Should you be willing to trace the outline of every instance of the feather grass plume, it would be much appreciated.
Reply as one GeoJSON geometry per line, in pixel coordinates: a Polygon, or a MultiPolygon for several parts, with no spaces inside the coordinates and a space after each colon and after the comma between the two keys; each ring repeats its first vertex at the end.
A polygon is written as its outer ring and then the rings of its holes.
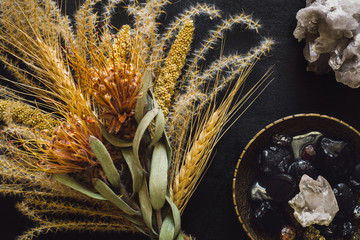
{"type": "Polygon", "coordinates": [[[193,239],[181,230],[181,215],[209,165],[216,145],[231,123],[244,112],[263,89],[268,73],[248,91],[239,95],[247,78],[258,59],[269,51],[274,41],[267,38],[243,55],[235,54],[224,56],[222,51],[219,59],[205,65],[206,57],[223,38],[225,32],[238,23],[244,28],[258,32],[261,25],[249,15],[242,13],[222,20],[219,10],[213,5],[199,4],[190,7],[172,21],[162,33],[159,29],[159,20],[169,2],[165,0],[131,1],[110,0],[104,3],[99,0],[85,0],[77,9],[71,22],[58,4],[51,0],[3,0],[0,4],[0,59],[12,75],[12,79],[2,78],[14,85],[13,89],[1,88],[0,117],[1,123],[0,192],[9,195],[17,195],[22,199],[17,205],[18,209],[36,223],[35,227],[25,232],[19,239],[29,239],[51,231],[83,230],[92,231],[126,231],[143,233],[154,239],[164,240],[175,239],[193,239]],[[219,24],[212,29],[199,48],[192,47],[196,25],[195,17],[208,16],[219,24]],[[119,30],[112,25],[111,18],[117,8],[123,8],[130,15],[131,23],[122,25],[119,30]],[[225,93],[221,101],[218,93],[225,93]]]}

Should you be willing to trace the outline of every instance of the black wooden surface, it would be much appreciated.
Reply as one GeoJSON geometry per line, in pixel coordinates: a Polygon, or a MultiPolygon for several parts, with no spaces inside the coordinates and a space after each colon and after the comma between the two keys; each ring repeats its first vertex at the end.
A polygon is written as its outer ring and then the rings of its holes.
{"type": "MultiPolygon", "coordinates": [[[[232,179],[236,163],[242,150],[249,140],[262,128],[273,121],[286,116],[299,113],[320,113],[339,118],[360,130],[360,89],[352,89],[335,81],[334,73],[319,76],[306,71],[306,63],[302,54],[303,43],[298,43],[292,34],[296,24],[295,16],[297,11],[305,6],[305,0],[215,0],[198,2],[215,3],[218,8],[222,10],[224,16],[241,12],[253,13],[254,17],[259,19],[263,27],[260,31],[263,36],[269,36],[277,42],[269,55],[257,64],[249,80],[253,81],[264,73],[270,66],[274,64],[273,82],[249,109],[231,128],[224,136],[216,148],[217,152],[207,173],[188,205],[182,217],[182,229],[200,240],[247,239],[238,221],[234,210],[232,198],[232,179]]],[[[5,240],[15,239],[15,236],[23,232],[31,223],[17,212],[14,207],[16,197],[1,197],[0,202],[0,239],[5,240]]],[[[106,239],[110,240],[121,239],[125,240],[132,239],[140,240],[148,238],[141,235],[126,234],[59,233],[55,234],[41,235],[38,239],[70,240],[81,239],[106,239]]],[[[234,51],[243,52],[256,44],[260,38],[256,34],[246,31],[241,31],[240,27],[227,34],[225,51],[234,51]]],[[[190,4],[194,4],[196,0],[181,0],[174,2],[169,8],[164,22],[170,21],[174,15],[180,12],[190,4]]],[[[198,41],[211,26],[207,20],[196,19],[198,41]]]]}

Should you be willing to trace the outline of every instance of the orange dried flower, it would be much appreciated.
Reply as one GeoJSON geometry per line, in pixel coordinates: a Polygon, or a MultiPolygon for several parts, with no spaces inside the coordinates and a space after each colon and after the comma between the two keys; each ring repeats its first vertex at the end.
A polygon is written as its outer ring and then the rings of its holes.
{"type": "Polygon", "coordinates": [[[112,67],[99,70],[93,69],[93,79],[92,94],[96,103],[101,110],[101,117],[105,121],[110,133],[125,135],[125,137],[131,137],[134,127],[133,119],[134,119],[136,101],[140,94],[140,88],[141,74],[129,63],[115,63],[112,67]]]}
{"type": "Polygon", "coordinates": [[[90,117],[83,116],[81,117],[74,115],[69,115],[66,122],[61,123],[54,131],[50,141],[45,151],[47,157],[38,161],[39,168],[44,171],[54,173],[66,173],[82,171],[98,165],[96,158],[89,144],[89,139],[90,135],[94,136],[101,140],[101,132],[97,121],[90,117]]]}

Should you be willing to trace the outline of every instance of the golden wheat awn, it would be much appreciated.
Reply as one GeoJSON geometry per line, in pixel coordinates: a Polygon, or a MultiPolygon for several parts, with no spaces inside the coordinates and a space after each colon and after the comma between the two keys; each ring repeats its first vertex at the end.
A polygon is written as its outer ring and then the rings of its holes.
{"type": "Polygon", "coordinates": [[[224,56],[221,51],[220,58],[202,69],[208,53],[222,40],[224,33],[237,24],[258,32],[261,25],[249,15],[242,13],[222,20],[219,10],[213,5],[198,4],[185,10],[161,32],[159,28],[159,20],[168,4],[167,0],[130,1],[110,0],[105,4],[98,0],[84,0],[74,14],[73,24],[55,1],[48,0],[2,0],[0,4],[0,59],[17,80],[2,79],[16,85],[17,89],[1,88],[0,117],[5,123],[0,144],[6,147],[7,153],[0,157],[0,193],[20,195],[23,199],[17,206],[22,213],[38,224],[26,232],[18,239],[29,239],[50,231],[82,230],[95,231],[128,231],[145,233],[153,239],[192,239],[181,231],[181,220],[180,216],[208,167],[216,144],[226,131],[236,113],[245,111],[267,78],[259,80],[249,92],[237,97],[254,63],[269,50],[273,42],[267,38],[244,55],[232,54],[224,56]],[[198,49],[191,46],[196,25],[195,16],[208,15],[216,24],[198,49]],[[131,22],[118,29],[111,24],[112,15],[118,7],[125,9],[130,16],[131,22]],[[15,107],[10,109],[10,99],[17,99],[15,107]],[[219,92],[225,92],[225,99],[218,101],[219,92]],[[68,215],[81,217],[87,220],[76,220],[68,215]],[[102,7],[98,12],[99,3],[102,7]]]}
{"type": "Polygon", "coordinates": [[[219,112],[215,110],[211,115],[206,122],[206,125],[200,130],[198,135],[188,151],[182,164],[179,168],[177,173],[172,181],[172,185],[170,189],[171,197],[174,202],[182,213],[183,211],[190,195],[191,195],[194,190],[194,185],[196,185],[204,170],[203,170],[206,166],[207,162],[205,159],[207,153],[211,152],[211,148],[213,148],[215,138],[219,131],[221,124],[217,123],[222,121],[219,117],[219,112]]]}
{"type": "Polygon", "coordinates": [[[248,66],[250,67],[245,68],[237,81],[235,85],[221,102],[219,106],[215,109],[215,107],[209,107],[204,115],[202,115],[202,119],[195,128],[194,136],[192,136],[193,142],[188,142],[184,154],[184,160],[174,164],[174,167],[170,182],[170,193],[172,199],[182,213],[183,212],[189,200],[195,191],[209,164],[214,147],[221,137],[226,131],[225,126],[230,120],[244,105],[268,77],[269,72],[267,72],[261,80],[246,94],[236,101],[235,105],[231,105],[234,101],[236,95],[245,82],[252,69],[253,65],[248,66]]]}

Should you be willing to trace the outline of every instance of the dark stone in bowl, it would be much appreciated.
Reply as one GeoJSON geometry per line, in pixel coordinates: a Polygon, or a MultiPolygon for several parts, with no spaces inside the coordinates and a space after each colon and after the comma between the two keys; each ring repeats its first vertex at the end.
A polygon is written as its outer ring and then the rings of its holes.
{"type": "Polygon", "coordinates": [[[297,184],[300,182],[301,177],[305,174],[309,176],[314,179],[317,179],[318,175],[318,171],[314,168],[309,161],[303,160],[298,160],[290,165],[288,170],[288,174],[292,176],[295,180],[297,184]]]}
{"type": "Polygon", "coordinates": [[[297,189],[297,185],[295,180],[289,175],[285,174],[278,174],[280,175],[275,175],[268,178],[266,182],[266,187],[268,195],[275,201],[278,202],[285,202],[289,200],[294,197],[297,189]]]}
{"type": "Polygon", "coordinates": [[[282,173],[286,173],[290,164],[291,164],[293,160],[292,155],[287,149],[273,146],[263,150],[261,153],[259,157],[259,162],[260,168],[263,173],[267,175],[274,175],[282,173]]]}
{"type": "MultiPolygon", "coordinates": [[[[278,240],[280,232],[274,233],[270,232],[266,232],[252,226],[251,221],[252,210],[254,206],[248,196],[251,185],[261,176],[261,172],[258,166],[257,158],[259,153],[270,143],[274,135],[280,133],[285,133],[291,136],[301,135],[313,131],[318,131],[322,133],[326,136],[332,139],[340,139],[354,146],[360,146],[360,133],[352,127],[345,123],[337,119],[331,117],[318,114],[298,114],[300,115],[291,116],[281,119],[270,124],[256,134],[246,147],[240,157],[235,170],[233,182],[233,197],[236,213],[245,231],[252,240],[278,240]]],[[[354,154],[355,164],[360,163],[360,148],[354,148],[354,154]]],[[[297,231],[302,231],[301,227],[293,218],[290,223],[296,227],[297,231]]],[[[291,215],[291,209],[285,209],[291,215]]]]}
{"type": "Polygon", "coordinates": [[[316,160],[318,168],[322,170],[322,175],[329,181],[343,181],[347,179],[351,173],[354,160],[353,152],[346,141],[339,141],[324,137],[320,142],[318,148],[317,160],[316,160]]]}
{"type": "Polygon", "coordinates": [[[352,190],[347,184],[343,183],[337,183],[333,188],[334,194],[336,198],[339,208],[339,210],[335,217],[343,218],[347,218],[352,217],[354,209],[356,203],[354,194],[352,190]]]}

